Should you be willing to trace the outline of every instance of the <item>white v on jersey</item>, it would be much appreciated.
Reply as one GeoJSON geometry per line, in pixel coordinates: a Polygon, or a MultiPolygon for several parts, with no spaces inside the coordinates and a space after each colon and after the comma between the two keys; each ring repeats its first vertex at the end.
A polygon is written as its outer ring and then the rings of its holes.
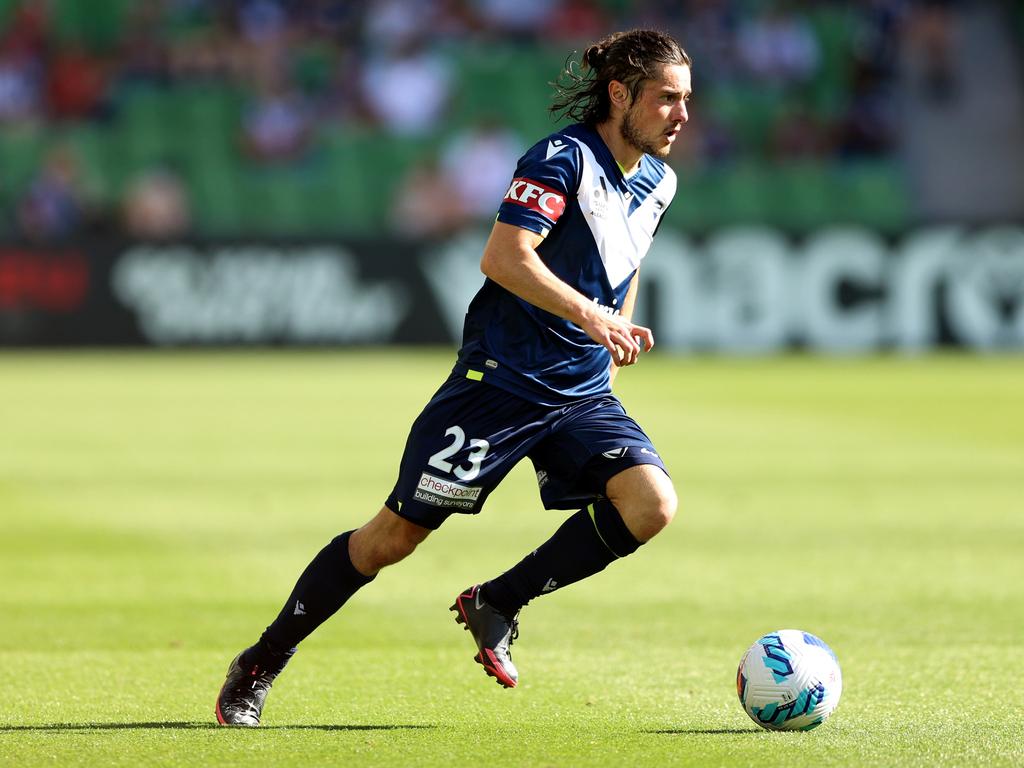
{"type": "MultiPolygon", "coordinates": [[[[520,160],[496,219],[545,236],[536,250],[551,272],[609,312],[619,312],[632,278],[645,255],[676,190],[675,173],[660,160],[644,154],[639,169],[626,179],[598,133],[579,123],[554,134],[532,147],[520,160]]],[[[488,279],[469,306],[456,370],[542,404],[556,405],[610,391],[608,350],[591,340],[578,326],[527,303],[488,279]]]]}

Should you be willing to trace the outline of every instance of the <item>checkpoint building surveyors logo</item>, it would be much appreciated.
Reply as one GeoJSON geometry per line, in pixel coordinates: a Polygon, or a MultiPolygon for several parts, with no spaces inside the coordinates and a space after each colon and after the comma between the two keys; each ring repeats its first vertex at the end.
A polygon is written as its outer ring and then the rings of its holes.
{"type": "Polygon", "coordinates": [[[414,495],[415,499],[436,507],[452,508],[471,512],[474,508],[482,490],[479,486],[466,486],[423,472],[420,479],[414,495]]]}

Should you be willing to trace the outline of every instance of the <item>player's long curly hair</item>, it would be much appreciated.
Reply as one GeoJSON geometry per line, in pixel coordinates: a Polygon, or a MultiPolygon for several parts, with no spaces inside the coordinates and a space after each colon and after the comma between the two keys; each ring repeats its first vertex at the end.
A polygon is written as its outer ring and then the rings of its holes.
{"type": "Polygon", "coordinates": [[[578,72],[577,63],[569,57],[565,69],[553,84],[557,92],[549,111],[556,117],[565,117],[577,122],[595,125],[607,119],[610,113],[609,82],[617,79],[629,88],[631,99],[635,99],[643,88],[644,81],[655,78],[663,65],[681,65],[692,67],[691,59],[679,44],[669,35],[653,30],[637,29],[612,34],[588,47],[583,54],[578,72]]]}

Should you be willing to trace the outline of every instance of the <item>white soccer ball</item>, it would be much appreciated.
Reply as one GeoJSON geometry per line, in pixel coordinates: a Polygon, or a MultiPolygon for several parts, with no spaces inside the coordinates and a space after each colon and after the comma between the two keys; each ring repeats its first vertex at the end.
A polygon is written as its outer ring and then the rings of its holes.
{"type": "Polygon", "coordinates": [[[764,635],[750,647],[741,659],[737,672],[737,693],[745,711],[755,723],[770,730],[809,730],[816,727],[832,714],[838,704],[842,691],[842,675],[836,656],[824,642],[812,634],[800,630],[786,629],[764,635]]]}

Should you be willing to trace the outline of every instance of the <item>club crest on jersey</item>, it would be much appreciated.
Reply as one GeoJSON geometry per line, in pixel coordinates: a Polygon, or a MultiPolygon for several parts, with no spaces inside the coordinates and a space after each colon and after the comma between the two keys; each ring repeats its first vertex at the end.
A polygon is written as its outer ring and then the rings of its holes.
{"type": "Polygon", "coordinates": [[[564,211],[566,203],[564,195],[553,189],[537,182],[523,178],[514,178],[503,200],[515,203],[541,214],[551,221],[556,222],[564,211]]]}

